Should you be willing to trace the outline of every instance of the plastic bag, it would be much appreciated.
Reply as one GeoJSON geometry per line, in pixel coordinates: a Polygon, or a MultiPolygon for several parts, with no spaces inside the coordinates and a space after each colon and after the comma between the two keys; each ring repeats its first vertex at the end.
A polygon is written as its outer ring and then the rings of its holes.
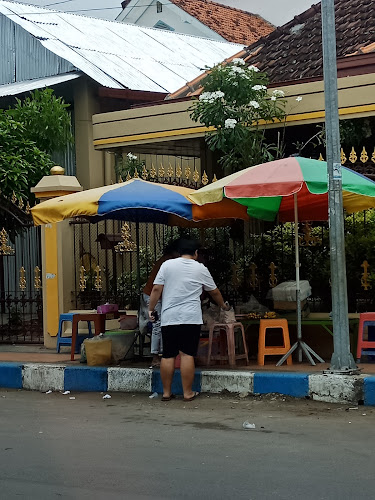
{"type": "Polygon", "coordinates": [[[220,313],[220,323],[224,323],[229,324],[227,323],[232,323],[236,322],[235,312],[232,306],[229,310],[221,310],[220,313]]]}
{"type": "Polygon", "coordinates": [[[249,301],[245,303],[239,304],[236,307],[236,312],[239,314],[247,314],[253,312],[262,314],[269,311],[269,309],[265,306],[259,303],[259,302],[255,297],[254,295],[251,295],[249,301]]]}
{"type": "Polygon", "coordinates": [[[206,308],[203,309],[202,318],[203,316],[203,324],[206,330],[209,330],[213,323],[214,323],[220,322],[220,310],[219,306],[212,304],[210,304],[210,306],[206,308]]]}
{"type": "Polygon", "coordinates": [[[84,340],[86,356],[87,358],[87,365],[92,366],[111,365],[112,343],[112,339],[105,338],[101,335],[98,335],[84,340]]]}

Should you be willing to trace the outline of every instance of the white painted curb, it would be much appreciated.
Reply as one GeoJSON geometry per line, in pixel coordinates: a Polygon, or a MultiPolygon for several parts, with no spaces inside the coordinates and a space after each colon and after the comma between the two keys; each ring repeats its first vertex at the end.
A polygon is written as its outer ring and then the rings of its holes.
{"type": "Polygon", "coordinates": [[[231,393],[236,393],[247,392],[252,393],[254,385],[254,372],[224,371],[201,371],[201,391],[204,393],[219,393],[225,390],[231,393]]]}
{"type": "Polygon", "coordinates": [[[143,392],[151,393],[152,375],[152,369],[128,368],[108,367],[108,391],[136,392],[145,393],[143,392]]]}

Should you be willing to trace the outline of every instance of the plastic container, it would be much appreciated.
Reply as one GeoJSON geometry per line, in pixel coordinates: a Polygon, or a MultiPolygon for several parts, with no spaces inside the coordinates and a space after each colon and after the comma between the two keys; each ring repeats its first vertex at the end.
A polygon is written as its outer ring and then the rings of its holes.
{"type": "Polygon", "coordinates": [[[135,330],[129,330],[125,331],[119,330],[115,330],[113,331],[107,331],[103,337],[112,340],[112,350],[111,354],[113,363],[117,363],[121,360],[126,359],[130,359],[134,357],[134,345],[132,346],[136,332],[135,330]]]}
{"type": "MultiPolygon", "coordinates": [[[[275,301],[281,302],[285,301],[290,302],[296,302],[296,281],[287,281],[281,283],[275,287],[270,290],[270,296],[267,296],[267,298],[271,298],[275,301]]],[[[300,280],[300,300],[302,301],[311,295],[311,288],[308,280],[300,280]]]]}

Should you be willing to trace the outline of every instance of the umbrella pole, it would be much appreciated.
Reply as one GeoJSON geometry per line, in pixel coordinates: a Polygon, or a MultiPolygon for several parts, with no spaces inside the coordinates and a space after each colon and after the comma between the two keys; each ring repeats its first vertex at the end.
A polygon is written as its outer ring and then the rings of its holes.
{"type": "Polygon", "coordinates": [[[302,316],[300,295],[301,297],[300,288],[300,269],[299,252],[298,229],[298,204],[297,193],[295,193],[294,198],[295,232],[295,256],[296,278],[296,294],[297,316],[297,340],[290,349],[278,362],[275,366],[279,366],[298,348],[298,361],[302,363],[302,355],[305,354],[311,365],[315,366],[316,364],[312,356],[314,356],[319,362],[324,363],[324,360],[309,346],[302,340],[302,316]]]}

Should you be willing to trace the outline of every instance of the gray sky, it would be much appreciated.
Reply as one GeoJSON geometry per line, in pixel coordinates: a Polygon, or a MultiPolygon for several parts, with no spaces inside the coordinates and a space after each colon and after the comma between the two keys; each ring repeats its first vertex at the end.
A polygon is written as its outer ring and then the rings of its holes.
{"type": "MultiPolygon", "coordinates": [[[[281,25],[292,19],[296,15],[304,11],[318,0],[310,0],[215,0],[219,3],[249,11],[260,15],[275,25],[281,25]]],[[[19,0],[23,3],[46,7],[67,12],[74,12],[78,14],[104,18],[114,20],[121,11],[121,0],[19,0]]],[[[146,4],[150,0],[144,0],[146,4]]]]}

